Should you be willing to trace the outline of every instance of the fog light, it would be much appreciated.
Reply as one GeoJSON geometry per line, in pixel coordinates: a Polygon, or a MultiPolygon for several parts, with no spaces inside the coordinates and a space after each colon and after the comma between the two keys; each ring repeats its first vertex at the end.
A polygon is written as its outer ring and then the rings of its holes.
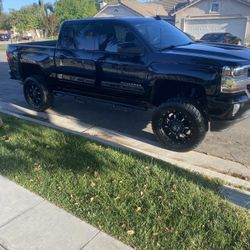
{"type": "Polygon", "coordinates": [[[241,105],[239,104],[234,104],[232,115],[233,116],[235,116],[238,112],[240,109],[241,105]]]}

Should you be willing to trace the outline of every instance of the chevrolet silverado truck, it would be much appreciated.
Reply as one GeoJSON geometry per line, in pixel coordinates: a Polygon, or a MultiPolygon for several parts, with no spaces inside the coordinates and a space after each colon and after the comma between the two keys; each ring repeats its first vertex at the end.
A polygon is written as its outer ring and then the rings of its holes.
{"type": "Polygon", "coordinates": [[[242,46],[195,42],[183,32],[160,18],[134,18],[95,18],[67,21],[62,24],[58,40],[9,45],[7,51],[7,57],[9,64],[11,77],[20,80],[23,85],[24,96],[28,104],[36,111],[44,111],[52,106],[54,94],[61,93],[82,96],[89,96],[130,105],[154,109],[152,120],[152,128],[157,139],[168,149],[180,152],[190,151],[202,142],[208,130],[215,131],[226,127],[248,116],[250,105],[250,50],[242,46]]]}

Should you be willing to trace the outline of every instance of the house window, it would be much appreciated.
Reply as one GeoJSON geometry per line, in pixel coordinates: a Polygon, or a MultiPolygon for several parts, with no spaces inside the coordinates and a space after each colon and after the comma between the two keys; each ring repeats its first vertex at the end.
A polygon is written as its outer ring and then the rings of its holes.
{"type": "Polygon", "coordinates": [[[210,10],[211,13],[219,13],[220,11],[220,1],[216,0],[212,0],[210,10]]]}

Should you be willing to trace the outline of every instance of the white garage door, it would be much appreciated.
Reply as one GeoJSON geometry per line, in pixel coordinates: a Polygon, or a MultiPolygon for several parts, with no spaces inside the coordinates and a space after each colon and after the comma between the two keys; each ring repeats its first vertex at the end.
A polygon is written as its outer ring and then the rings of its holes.
{"type": "Polygon", "coordinates": [[[247,20],[246,18],[220,18],[218,19],[187,19],[185,20],[184,31],[194,36],[196,39],[200,39],[204,34],[214,32],[228,32],[238,37],[244,42],[247,20]]]}

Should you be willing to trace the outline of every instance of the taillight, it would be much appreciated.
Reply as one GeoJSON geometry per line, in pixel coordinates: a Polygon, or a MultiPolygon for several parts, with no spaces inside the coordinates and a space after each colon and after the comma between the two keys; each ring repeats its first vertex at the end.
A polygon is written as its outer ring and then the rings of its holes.
{"type": "Polygon", "coordinates": [[[7,59],[9,63],[13,60],[13,56],[10,52],[6,51],[6,53],[7,59]]]}

